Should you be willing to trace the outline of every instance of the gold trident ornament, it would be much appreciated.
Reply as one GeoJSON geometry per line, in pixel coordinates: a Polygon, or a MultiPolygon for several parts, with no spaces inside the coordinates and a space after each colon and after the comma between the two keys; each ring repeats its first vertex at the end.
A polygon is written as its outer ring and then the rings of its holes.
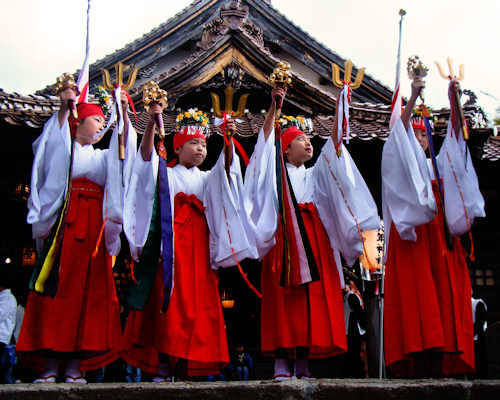
{"type": "Polygon", "coordinates": [[[447,62],[449,69],[449,75],[446,75],[443,70],[439,62],[435,60],[435,64],[436,64],[440,74],[444,79],[451,79],[455,78],[458,81],[462,81],[464,78],[464,66],[462,63],[459,67],[459,77],[455,76],[453,66],[453,61],[451,57],[447,57],[447,62]]]}
{"type": "MultiPolygon", "coordinates": [[[[244,94],[240,96],[238,103],[237,111],[233,112],[233,103],[234,89],[230,83],[224,90],[225,100],[225,108],[224,110],[227,115],[233,118],[237,118],[243,116],[249,94],[244,94]]],[[[220,101],[219,97],[216,93],[212,92],[210,94],[212,102],[212,106],[214,114],[217,118],[223,118],[223,113],[220,107],[220,101]]]]}
{"type": "Polygon", "coordinates": [[[451,57],[447,57],[447,62],[449,70],[449,75],[445,74],[439,62],[435,61],[437,67],[442,78],[449,80],[455,79],[457,83],[454,87],[454,93],[459,116],[463,135],[464,139],[468,141],[469,137],[468,128],[466,122],[465,117],[462,106],[460,102],[460,88],[458,82],[464,80],[464,66],[462,63],[459,67],[459,75],[457,76],[455,75],[453,65],[453,61],[451,57]]]}
{"type": "MultiPolygon", "coordinates": [[[[143,92],[143,101],[146,111],[150,111],[149,110],[150,105],[157,103],[161,106],[162,110],[168,105],[167,96],[167,92],[159,87],[159,85],[154,81],[149,81],[144,85],[143,92]]],[[[161,139],[163,139],[165,135],[163,120],[161,114],[157,114],[156,117],[157,121],[156,122],[161,139]]]]}
{"type": "Polygon", "coordinates": [[[332,80],[334,84],[338,87],[342,89],[345,83],[353,90],[359,88],[362,82],[364,76],[364,72],[365,68],[360,68],[357,73],[355,81],[351,83],[352,68],[353,64],[351,60],[346,60],[344,64],[344,79],[342,82],[340,79],[340,71],[339,66],[332,62],[332,80]]]}
{"type": "MultiPolygon", "coordinates": [[[[118,62],[115,66],[116,77],[116,81],[114,85],[111,83],[110,74],[106,69],[102,69],[102,73],[103,85],[105,89],[111,92],[114,92],[115,87],[121,86],[119,87],[126,92],[131,89],[135,82],[137,74],[139,69],[136,67],[132,70],[128,77],[127,83],[123,85],[123,75],[124,65],[122,62],[118,62]]],[[[120,160],[125,160],[125,139],[123,134],[118,135],[119,145],[119,149],[118,154],[120,160]]],[[[117,108],[121,106],[121,99],[115,99],[115,104],[117,108]]]]}
{"type": "MultiPolygon", "coordinates": [[[[284,61],[280,61],[277,66],[269,76],[269,81],[272,87],[274,88],[278,87],[282,87],[286,88],[291,85],[292,81],[292,77],[290,65],[289,63],[284,61]]],[[[278,99],[280,100],[276,102],[277,113],[275,118],[278,119],[281,112],[282,104],[282,99],[278,99]]]]}
{"type": "Polygon", "coordinates": [[[111,83],[109,71],[105,69],[102,69],[102,73],[103,85],[105,89],[112,92],[116,86],[120,86],[123,90],[127,91],[131,89],[134,85],[139,68],[135,67],[129,75],[128,79],[126,84],[123,84],[123,75],[124,65],[122,62],[118,62],[115,66],[116,77],[116,81],[114,85],[111,83]]]}

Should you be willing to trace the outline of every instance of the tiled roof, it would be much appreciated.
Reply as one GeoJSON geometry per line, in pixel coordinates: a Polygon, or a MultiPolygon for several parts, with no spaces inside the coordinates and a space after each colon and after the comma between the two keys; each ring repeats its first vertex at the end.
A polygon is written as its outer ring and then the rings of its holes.
{"type": "MultiPolygon", "coordinates": [[[[0,89],[0,118],[13,125],[21,125],[40,129],[48,118],[59,109],[60,100],[54,96],[23,95],[16,93],[8,93],[0,89]]],[[[374,139],[385,141],[389,134],[390,106],[365,103],[352,103],[350,110],[350,131],[352,140],[368,141],[374,139]]],[[[264,114],[248,112],[241,118],[242,122],[237,123],[237,136],[247,137],[257,134],[264,121],[264,114]]],[[[331,132],[333,121],[333,115],[317,115],[312,118],[313,126],[312,136],[320,136],[326,138],[331,132]]],[[[484,145],[482,158],[494,161],[500,160],[500,138],[491,135],[484,145]]],[[[435,126],[435,134],[442,136],[446,133],[446,126],[449,114],[449,109],[441,109],[433,112],[437,119],[435,126]]],[[[143,133],[150,117],[144,110],[137,113],[137,121],[131,114],[131,121],[139,134],[143,133]]],[[[162,114],[166,133],[170,134],[175,131],[176,111],[166,111],[162,114]]],[[[465,114],[472,120],[477,106],[465,107],[465,114]]],[[[210,134],[221,134],[220,129],[210,124],[210,134]]],[[[473,121],[472,128],[472,135],[475,129],[484,133],[486,129],[482,126],[475,126],[473,121]]]]}
{"type": "Polygon", "coordinates": [[[50,116],[59,109],[60,101],[58,97],[52,96],[47,96],[31,95],[27,96],[16,93],[8,93],[0,89],[0,117],[6,121],[13,125],[23,125],[35,128],[40,128],[50,116]]]}
{"type": "Polygon", "coordinates": [[[483,148],[483,153],[482,157],[483,159],[487,159],[491,161],[496,161],[500,160],[500,136],[490,136],[486,142],[483,148]]]}

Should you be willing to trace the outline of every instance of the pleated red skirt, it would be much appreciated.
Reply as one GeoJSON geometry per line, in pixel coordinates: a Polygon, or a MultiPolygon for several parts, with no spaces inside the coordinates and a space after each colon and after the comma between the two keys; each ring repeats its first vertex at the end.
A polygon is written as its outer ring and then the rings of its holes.
{"type": "Polygon", "coordinates": [[[124,356],[127,362],[153,374],[158,372],[159,352],[175,358],[187,359],[188,376],[203,376],[215,374],[229,364],[229,358],[224,320],[218,288],[218,278],[216,272],[211,269],[209,253],[209,232],[202,203],[196,196],[179,193],[174,198],[174,230],[175,236],[174,285],[167,311],[162,314],[163,294],[162,267],[159,266],[153,287],[144,310],[129,312],[125,333],[126,350],[124,356]]]}
{"type": "Polygon", "coordinates": [[[120,310],[113,280],[111,258],[106,252],[104,242],[101,242],[96,259],[92,257],[103,222],[102,211],[103,188],[85,178],[72,180],[72,188],[61,251],[58,289],[54,298],[43,296],[33,291],[29,294],[22,327],[16,348],[20,361],[33,368],[42,369],[44,357],[50,351],[68,353],[75,353],[73,358],[82,358],[82,370],[96,369],[113,361],[119,357],[121,339],[120,310]]]}
{"type": "MultiPolygon", "coordinates": [[[[439,212],[432,221],[416,228],[417,242],[402,240],[394,226],[390,226],[390,238],[386,265],[384,333],[386,365],[397,375],[408,376],[413,374],[413,357],[418,353],[430,351],[443,353],[443,373],[448,376],[458,374],[470,373],[474,371],[473,327],[471,305],[471,284],[464,251],[458,238],[453,238],[453,247],[451,251],[447,249],[444,234],[443,215],[439,206],[439,212]]],[[[438,202],[437,190],[435,185],[435,196],[438,202]]]]}
{"type": "Polygon", "coordinates": [[[346,352],[347,348],[344,317],[344,306],[339,276],[329,240],[316,208],[312,203],[299,204],[301,214],[319,271],[320,280],[302,286],[285,288],[279,285],[282,268],[282,227],[279,223],[275,246],[264,258],[262,268],[261,339],[261,347],[264,355],[276,357],[278,351],[287,353],[289,357],[294,357],[297,346],[309,348],[309,358],[326,358],[346,352]]]}

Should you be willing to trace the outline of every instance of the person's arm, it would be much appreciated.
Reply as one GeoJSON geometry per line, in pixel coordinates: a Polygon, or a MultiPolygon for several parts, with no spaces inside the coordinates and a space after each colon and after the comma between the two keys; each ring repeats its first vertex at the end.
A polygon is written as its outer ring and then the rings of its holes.
{"type": "Polygon", "coordinates": [[[339,116],[338,113],[339,107],[338,107],[340,99],[340,96],[342,92],[340,91],[337,97],[337,101],[336,106],[335,115],[333,127],[332,126],[331,138],[334,144],[336,144],[338,140],[338,130],[337,132],[338,126],[338,120],[339,116]]]}
{"type": "Polygon", "coordinates": [[[121,98],[121,103],[123,119],[124,124],[123,133],[124,141],[126,147],[128,137],[129,119],[128,115],[128,111],[129,105],[127,96],[122,91],[121,98]]]}
{"type": "Polygon", "coordinates": [[[425,82],[420,78],[416,78],[412,83],[411,88],[411,95],[402,113],[401,118],[406,131],[408,131],[411,116],[417,99],[421,91],[425,86],[425,82]]]}
{"type": "Polygon", "coordinates": [[[59,126],[62,127],[64,123],[68,118],[69,114],[68,100],[75,102],[76,98],[76,93],[75,89],[71,88],[67,88],[59,93],[59,95],[61,102],[61,106],[58,112],[58,118],[59,126]]]}
{"type": "Polygon", "coordinates": [[[229,145],[224,141],[225,164],[226,175],[230,180],[230,167],[232,163],[233,159],[234,145],[233,147],[232,137],[236,131],[236,125],[233,119],[229,119],[227,123],[227,127],[226,128],[228,137],[229,145]]]}
{"type": "Polygon", "coordinates": [[[264,134],[266,142],[274,126],[276,113],[277,112],[276,103],[276,97],[281,98],[281,105],[286,95],[287,89],[285,88],[274,88],[271,93],[272,101],[265,119],[263,127],[264,134]]]}
{"type": "Polygon", "coordinates": [[[162,110],[160,104],[156,103],[150,106],[149,110],[150,118],[143,136],[140,147],[141,155],[144,161],[150,161],[154,145],[154,130],[156,118],[156,114],[161,114],[162,110]]]}

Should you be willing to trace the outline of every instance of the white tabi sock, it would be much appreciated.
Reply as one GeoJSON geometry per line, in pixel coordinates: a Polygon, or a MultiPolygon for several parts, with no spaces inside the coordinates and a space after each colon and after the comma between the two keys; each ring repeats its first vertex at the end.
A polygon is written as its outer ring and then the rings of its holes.
{"type": "Polygon", "coordinates": [[[42,373],[40,376],[41,378],[52,377],[56,377],[58,374],[58,366],[59,362],[57,359],[47,358],[44,361],[44,368],[42,373]]]}
{"type": "Polygon", "coordinates": [[[277,358],[275,359],[274,368],[274,375],[275,379],[277,378],[284,377],[282,378],[288,377],[290,378],[292,374],[291,374],[289,366],[289,360],[282,358],[277,358]]]}
{"type": "Polygon", "coordinates": [[[81,377],[82,375],[80,368],[80,360],[78,359],[70,359],[66,364],[65,376],[68,377],[74,378],[81,377]]]}
{"type": "Polygon", "coordinates": [[[311,375],[308,368],[308,360],[306,359],[297,359],[295,362],[295,374],[298,378],[305,377],[311,377],[311,375]]]}

